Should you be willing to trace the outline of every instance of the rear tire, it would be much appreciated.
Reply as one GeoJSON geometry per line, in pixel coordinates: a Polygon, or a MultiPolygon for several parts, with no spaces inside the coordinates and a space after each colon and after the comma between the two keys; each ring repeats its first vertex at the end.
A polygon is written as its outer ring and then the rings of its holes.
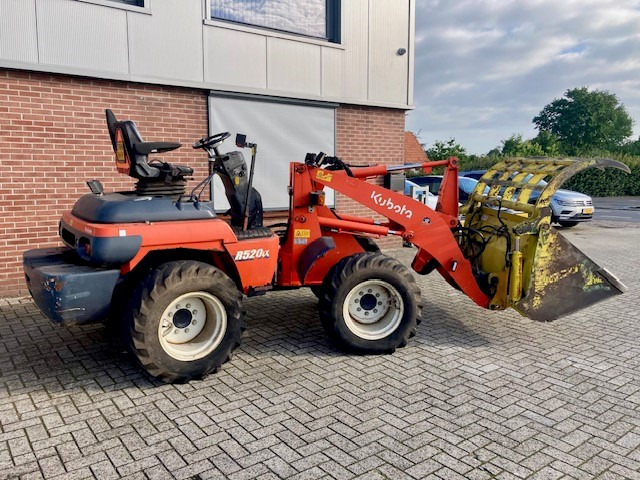
{"type": "Polygon", "coordinates": [[[346,257],[336,265],[330,278],[325,280],[324,297],[320,304],[322,324],[327,334],[343,348],[356,353],[369,354],[391,353],[407,344],[408,340],[415,335],[421,312],[421,294],[414,278],[405,266],[394,259],[378,253],[369,252],[346,257]]]}
{"type": "Polygon", "coordinates": [[[223,363],[230,359],[232,351],[239,346],[244,326],[244,310],[241,293],[231,279],[219,269],[205,263],[193,261],[177,261],[166,263],[152,270],[141,283],[133,294],[124,318],[124,341],[129,350],[142,366],[153,376],[165,382],[183,382],[204,377],[209,373],[218,371],[223,363]]]}

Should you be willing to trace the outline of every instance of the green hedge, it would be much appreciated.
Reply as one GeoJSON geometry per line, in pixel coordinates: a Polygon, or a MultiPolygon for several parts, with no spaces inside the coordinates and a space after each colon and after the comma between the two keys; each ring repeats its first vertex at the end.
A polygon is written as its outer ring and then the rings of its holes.
{"type": "Polygon", "coordinates": [[[640,158],[618,157],[612,156],[617,160],[621,161],[629,166],[631,173],[629,174],[616,169],[608,168],[604,170],[594,169],[589,169],[578,174],[565,183],[564,188],[571,190],[579,191],[596,197],[619,196],[640,196],[640,158]]]}

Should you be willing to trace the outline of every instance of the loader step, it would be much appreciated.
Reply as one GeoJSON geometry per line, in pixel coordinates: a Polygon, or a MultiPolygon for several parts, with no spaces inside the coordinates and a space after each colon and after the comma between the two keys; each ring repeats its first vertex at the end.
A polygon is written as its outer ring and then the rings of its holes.
{"type": "Polygon", "coordinates": [[[271,229],[267,227],[259,227],[251,229],[244,231],[239,227],[232,227],[234,233],[239,241],[251,239],[264,238],[268,238],[274,235],[271,229]]]}

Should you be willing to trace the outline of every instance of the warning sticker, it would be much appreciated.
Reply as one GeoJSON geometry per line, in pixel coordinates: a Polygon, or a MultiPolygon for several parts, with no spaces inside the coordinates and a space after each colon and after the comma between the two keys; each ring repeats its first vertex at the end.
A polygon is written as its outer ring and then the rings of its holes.
{"type": "Polygon", "coordinates": [[[308,229],[295,229],[294,232],[294,238],[310,238],[311,234],[310,230],[308,229]]]}
{"type": "Polygon", "coordinates": [[[125,157],[124,142],[120,141],[116,143],[116,155],[117,161],[121,163],[125,163],[126,161],[125,157]]]}
{"type": "Polygon", "coordinates": [[[316,174],[316,177],[320,180],[327,182],[331,182],[332,180],[332,174],[327,172],[323,170],[318,170],[316,174]]]}

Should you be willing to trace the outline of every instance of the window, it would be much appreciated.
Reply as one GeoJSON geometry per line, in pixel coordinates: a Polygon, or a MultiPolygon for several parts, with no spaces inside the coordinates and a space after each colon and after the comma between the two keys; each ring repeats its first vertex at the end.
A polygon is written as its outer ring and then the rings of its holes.
{"type": "Polygon", "coordinates": [[[123,3],[129,5],[135,6],[144,7],[144,0],[109,0],[114,2],[123,3]]]}
{"type": "Polygon", "coordinates": [[[211,9],[210,13],[212,18],[267,28],[280,31],[325,39],[336,43],[340,43],[340,0],[300,0],[296,1],[286,0],[210,0],[211,9]]]}
{"type": "Polygon", "coordinates": [[[135,11],[141,13],[150,13],[149,6],[150,0],[75,0],[81,2],[90,3],[103,6],[127,10],[135,11]]]}

